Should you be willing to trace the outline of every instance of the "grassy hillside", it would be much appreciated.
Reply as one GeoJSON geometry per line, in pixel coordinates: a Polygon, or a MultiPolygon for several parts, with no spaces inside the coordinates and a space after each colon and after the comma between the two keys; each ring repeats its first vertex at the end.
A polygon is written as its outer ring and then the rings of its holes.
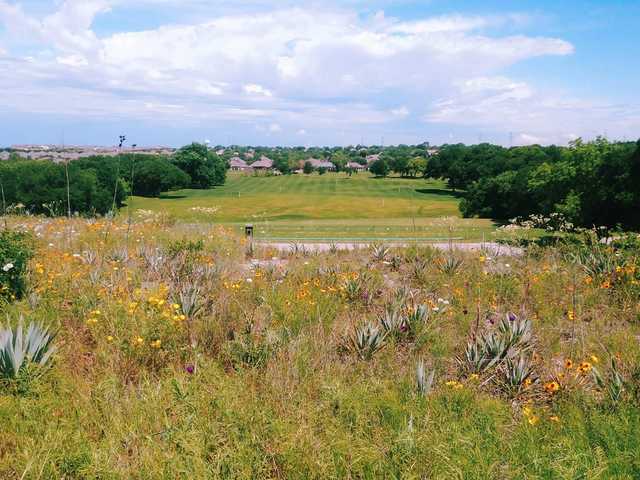
{"type": "Polygon", "coordinates": [[[481,239],[492,231],[493,225],[487,220],[466,220],[444,223],[437,218],[459,216],[458,199],[445,187],[444,182],[396,178],[378,179],[363,173],[349,177],[345,174],[303,175],[272,177],[245,176],[231,173],[225,185],[211,190],[187,190],[176,192],[159,199],[132,198],[133,208],[165,213],[185,221],[222,223],[235,226],[239,230],[241,225],[252,223],[258,226],[257,233],[264,237],[307,238],[362,238],[395,237],[446,238],[451,234],[463,239],[481,239]]]}
{"type": "MultiPolygon", "coordinates": [[[[637,249],[614,250],[599,243],[533,250],[518,257],[497,257],[490,252],[442,252],[428,248],[376,249],[320,255],[286,254],[265,250],[248,259],[242,241],[220,227],[142,223],[131,225],[96,221],[13,218],[9,226],[34,233],[36,252],[26,276],[27,295],[21,300],[0,303],[0,313],[9,325],[37,321],[58,331],[50,369],[31,365],[14,377],[0,379],[0,479],[149,479],[153,478],[304,479],[404,478],[475,479],[639,478],[640,474],[640,304],[640,268],[637,249]]],[[[0,257],[3,274],[16,271],[8,257],[0,257]]]]}

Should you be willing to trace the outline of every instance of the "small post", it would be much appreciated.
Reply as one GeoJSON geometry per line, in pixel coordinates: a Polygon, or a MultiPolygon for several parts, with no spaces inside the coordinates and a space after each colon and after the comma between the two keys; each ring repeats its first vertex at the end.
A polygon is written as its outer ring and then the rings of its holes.
{"type": "Polygon", "coordinates": [[[253,239],[254,233],[254,228],[252,224],[246,224],[245,227],[245,236],[247,239],[247,243],[248,243],[246,251],[247,257],[249,258],[253,257],[254,251],[253,239]]]}

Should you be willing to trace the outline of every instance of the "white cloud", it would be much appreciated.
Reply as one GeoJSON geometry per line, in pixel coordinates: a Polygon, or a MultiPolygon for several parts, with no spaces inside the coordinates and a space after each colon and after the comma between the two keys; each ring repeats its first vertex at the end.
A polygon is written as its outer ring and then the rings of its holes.
{"type": "Polygon", "coordinates": [[[63,56],[57,57],[56,60],[59,64],[74,67],[79,67],[88,66],[88,61],[83,55],[71,54],[73,55],[63,56]]]}
{"type": "Polygon", "coordinates": [[[504,132],[519,132],[515,139],[518,144],[551,143],[565,143],[580,136],[592,137],[605,132],[596,130],[604,125],[619,136],[626,135],[632,136],[640,125],[637,106],[627,105],[619,105],[601,101],[589,101],[573,98],[563,92],[539,92],[525,82],[518,82],[505,77],[480,77],[459,82],[449,96],[434,103],[429,113],[425,115],[424,120],[430,123],[452,124],[504,132]]]}
{"type": "Polygon", "coordinates": [[[410,113],[409,109],[405,106],[402,106],[391,110],[391,114],[399,118],[403,118],[407,117],[410,113]]]}
{"type": "MultiPolygon", "coordinates": [[[[111,117],[120,116],[198,123],[204,120],[230,121],[241,127],[261,121],[264,133],[338,131],[374,128],[411,116],[435,123],[505,129],[541,138],[563,121],[576,121],[569,133],[580,134],[594,122],[617,111],[619,125],[629,130],[638,126],[638,112],[594,102],[564,101],[571,96],[541,93],[525,82],[504,77],[500,72],[519,61],[541,56],[572,54],[573,46],[562,39],[512,35],[487,34],[488,29],[513,28],[530,20],[526,15],[472,16],[452,15],[405,21],[387,17],[381,12],[369,17],[357,9],[368,2],[353,0],[350,8],[319,7],[314,1],[306,8],[290,8],[292,0],[275,9],[267,0],[252,0],[252,11],[200,16],[198,20],[146,30],[97,35],[92,26],[98,15],[124,6],[190,8],[211,12],[211,3],[198,0],[63,0],[54,13],[28,14],[17,4],[0,0],[0,23],[6,27],[3,45],[13,56],[0,58],[0,105],[25,112],[111,117]],[[29,61],[17,54],[27,38],[38,45],[29,61]]],[[[239,2],[215,0],[214,5],[226,12],[239,2]]]]}
{"type": "Polygon", "coordinates": [[[307,135],[307,131],[304,129],[300,129],[297,131],[297,135],[303,136],[307,135]]]}
{"type": "Polygon", "coordinates": [[[545,143],[545,139],[541,137],[533,135],[526,133],[520,133],[515,140],[517,145],[528,145],[541,144],[545,143]]]}
{"type": "Polygon", "coordinates": [[[243,87],[244,92],[249,95],[256,95],[261,96],[272,97],[273,95],[271,91],[257,84],[248,84],[243,87]]]}

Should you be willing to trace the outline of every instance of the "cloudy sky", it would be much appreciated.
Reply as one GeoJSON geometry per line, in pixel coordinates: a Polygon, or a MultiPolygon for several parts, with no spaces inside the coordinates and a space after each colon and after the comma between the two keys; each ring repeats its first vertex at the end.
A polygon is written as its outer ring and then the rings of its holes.
{"type": "Polygon", "coordinates": [[[635,57],[640,44],[639,0],[525,0],[507,2],[496,0],[327,0],[321,1],[253,0],[0,0],[0,146],[21,143],[114,144],[121,132],[140,145],[179,145],[192,141],[210,140],[213,144],[324,145],[467,142],[489,141],[502,144],[565,143],[576,137],[591,138],[602,133],[616,139],[640,137],[640,66],[635,57]]]}

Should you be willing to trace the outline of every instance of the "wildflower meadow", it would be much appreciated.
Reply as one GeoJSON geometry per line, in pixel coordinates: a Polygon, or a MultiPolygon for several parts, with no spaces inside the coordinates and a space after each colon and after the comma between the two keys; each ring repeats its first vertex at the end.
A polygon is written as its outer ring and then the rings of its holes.
{"type": "Polygon", "coordinates": [[[250,243],[222,226],[176,224],[158,214],[133,221],[8,217],[0,253],[0,479],[348,478],[537,479],[640,478],[640,264],[637,234],[599,241],[587,232],[549,246],[505,249],[493,246],[478,250],[437,249],[426,246],[389,247],[381,244],[349,251],[315,253],[296,245],[283,252],[250,243]]]}

